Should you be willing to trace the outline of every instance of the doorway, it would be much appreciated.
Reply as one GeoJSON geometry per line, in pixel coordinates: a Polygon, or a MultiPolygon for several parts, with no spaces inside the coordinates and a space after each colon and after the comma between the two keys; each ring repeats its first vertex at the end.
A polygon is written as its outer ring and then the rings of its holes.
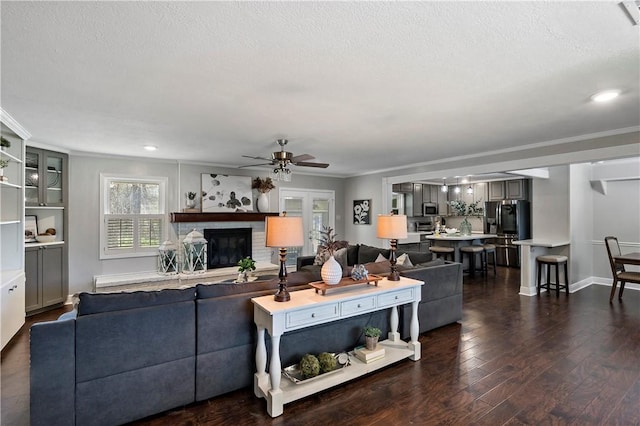
{"type": "Polygon", "coordinates": [[[316,255],[318,244],[319,232],[323,226],[327,226],[335,228],[335,192],[331,190],[319,190],[297,189],[281,188],[279,194],[279,201],[280,211],[286,211],[288,216],[302,217],[303,221],[304,233],[307,237],[303,246],[288,248],[287,265],[295,265],[298,256],[316,255]]]}

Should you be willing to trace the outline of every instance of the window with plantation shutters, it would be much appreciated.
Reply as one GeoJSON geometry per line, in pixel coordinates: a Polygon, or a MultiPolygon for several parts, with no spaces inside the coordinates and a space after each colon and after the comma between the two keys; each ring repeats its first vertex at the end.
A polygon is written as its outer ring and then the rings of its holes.
{"type": "Polygon", "coordinates": [[[165,240],[166,226],[165,200],[166,178],[139,178],[101,175],[102,222],[101,243],[101,258],[124,257],[131,257],[149,255],[157,255],[158,246],[165,240]]]}

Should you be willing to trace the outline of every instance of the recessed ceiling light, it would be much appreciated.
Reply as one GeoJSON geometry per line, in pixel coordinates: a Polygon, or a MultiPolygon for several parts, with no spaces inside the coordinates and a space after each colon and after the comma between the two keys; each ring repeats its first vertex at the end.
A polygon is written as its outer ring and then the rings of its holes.
{"type": "Polygon", "coordinates": [[[619,96],[620,94],[620,90],[605,90],[607,91],[602,91],[595,94],[591,96],[591,100],[595,102],[605,102],[610,101],[619,96]]]}
{"type": "Polygon", "coordinates": [[[157,147],[152,145],[146,145],[145,144],[144,149],[148,151],[153,151],[157,150],[157,147]]]}

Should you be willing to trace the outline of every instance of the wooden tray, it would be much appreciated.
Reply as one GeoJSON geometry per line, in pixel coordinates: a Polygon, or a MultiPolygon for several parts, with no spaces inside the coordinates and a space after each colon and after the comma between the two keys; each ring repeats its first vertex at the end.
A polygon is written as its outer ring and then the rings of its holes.
{"type": "Polygon", "coordinates": [[[315,289],[316,294],[320,291],[324,296],[329,288],[330,289],[347,287],[352,285],[369,284],[373,283],[373,285],[377,286],[379,280],[383,280],[383,277],[373,274],[369,274],[367,279],[355,280],[349,277],[342,278],[338,284],[332,285],[327,284],[322,281],[312,282],[308,284],[315,289]]]}

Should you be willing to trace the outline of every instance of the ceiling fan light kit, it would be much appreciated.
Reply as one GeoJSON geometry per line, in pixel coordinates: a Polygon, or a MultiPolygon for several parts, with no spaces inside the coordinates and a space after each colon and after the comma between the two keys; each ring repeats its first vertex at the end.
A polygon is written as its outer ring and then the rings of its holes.
{"type": "Polygon", "coordinates": [[[290,152],[284,150],[284,146],[288,144],[288,139],[279,139],[275,142],[281,147],[280,151],[273,152],[270,158],[243,155],[243,157],[259,160],[267,161],[267,163],[263,163],[244,166],[240,166],[240,168],[247,167],[268,165],[276,167],[273,170],[273,179],[281,181],[291,181],[292,172],[287,166],[292,165],[306,167],[326,168],[330,165],[326,163],[322,163],[308,162],[316,157],[308,154],[304,154],[295,156],[290,152]]]}

